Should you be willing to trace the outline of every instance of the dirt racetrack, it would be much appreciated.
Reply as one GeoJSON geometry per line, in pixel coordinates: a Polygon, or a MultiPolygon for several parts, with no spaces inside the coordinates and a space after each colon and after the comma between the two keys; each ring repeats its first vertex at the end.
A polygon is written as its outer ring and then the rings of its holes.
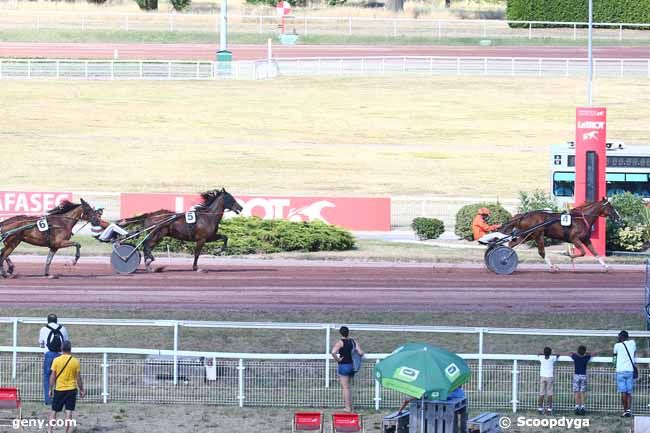
{"type": "Polygon", "coordinates": [[[26,258],[18,256],[15,260],[17,278],[0,280],[0,306],[51,306],[61,299],[60,304],[68,306],[124,306],[157,309],[208,308],[218,310],[288,311],[328,309],[332,307],[374,311],[447,311],[451,310],[488,311],[592,311],[639,312],[644,300],[644,272],[641,266],[616,266],[608,273],[602,273],[599,268],[591,265],[578,266],[575,273],[568,265],[555,275],[547,272],[543,266],[521,265],[516,273],[510,276],[497,276],[476,265],[401,265],[389,263],[367,264],[297,261],[200,259],[204,272],[191,272],[191,262],[186,259],[158,259],[157,266],[165,266],[164,271],[151,274],[140,271],[130,275],[115,275],[106,258],[83,258],[75,268],[69,264],[69,258],[61,258],[53,263],[52,270],[59,278],[51,279],[41,276],[44,258],[38,257],[26,258]]]}

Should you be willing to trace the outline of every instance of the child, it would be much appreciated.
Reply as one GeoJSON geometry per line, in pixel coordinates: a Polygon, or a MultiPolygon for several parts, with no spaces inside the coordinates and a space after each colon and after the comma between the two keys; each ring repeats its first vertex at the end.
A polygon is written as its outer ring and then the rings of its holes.
{"type": "Polygon", "coordinates": [[[572,353],[570,355],[574,362],[573,390],[575,397],[575,415],[586,415],[585,406],[585,395],[587,387],[587,364],[590,360],[592,356],[586,352],[586,347],[582,345],[578,347],[577,353],[572,353]]]}
{"type": "Polygon", "coordinates": [[[544,400],[546,396],[547,406],[546,413],[550,415],[552,412],[553,388],[554,372],[554,365],[558,358],[558,356],[551,356],[552,350],[550,347],[545,347],[542,354],[538,356],[540,363],[540,389],[538,401],[538,410],[539,414],[544,414],[544,400]]]}

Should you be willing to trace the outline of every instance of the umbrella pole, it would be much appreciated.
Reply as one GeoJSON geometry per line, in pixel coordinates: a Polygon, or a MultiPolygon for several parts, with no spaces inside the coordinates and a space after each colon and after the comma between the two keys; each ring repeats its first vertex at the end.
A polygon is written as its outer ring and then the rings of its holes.
{"type": "Polygon", "coordinates": [[[425,429],[424,414],[424,394],[421,399],[421,426],[420,433],[425,433],[425,429]]]}

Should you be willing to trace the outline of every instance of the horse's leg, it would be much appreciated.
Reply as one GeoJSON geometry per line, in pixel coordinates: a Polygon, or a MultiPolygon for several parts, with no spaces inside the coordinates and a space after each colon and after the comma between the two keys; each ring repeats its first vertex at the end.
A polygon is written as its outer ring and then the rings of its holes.
{"type": "Polygon", "coordinates": [[[151,265],[152,262],[155,261],[155,257],[153,256],[152,251],[156,244],[167,234],[166,230],[161,229],[156,231],[144,242],[144,246],[145,266],[147,272],[153,272],[151,265]]]}
{"type": "Polygon", "coordinates": [[[559,270],[558,266],[553,264],[550,258],[546,255],[545,251],[544,240],[544,233],[542,232],[535,235],[533,238],[537,246],[539,256],[544,259],[548,266],[551,272],[555,272],[559,270]]]}
{"type": "Polygon", "coordinates": [[[598,261],[603,267],[604,271],[607,272],[609,271],[609,267],[605,262],[603,258],[599,256],[593,245],[590,240],[586,240],[588,241],[584,242],[585,245],[591,253],[598,261]]]}
{"type": "Polygon", "coordinates": [[[16,241],[12,239],[6,239],[4,245],[4,246],[0,252],[0,275],[5,278],[9,275],[13,274],[14,266],[12,262],[9,258],[9,256],[19,244],[21,240],[16,241]],[[4,266],[4,262],[7,262],[8,269],[6,273],[4,266]]]}
{"type": "Polygon", "coordinates": [[[7,274],[13,275],[14,269],[14,265],[12,261],[11,261],[9,257],[6,257],[5,260],[8,266],[7,272],[9,273],[7,274]]]}
{"type": "Polygon", "coordinates": [[[196,241],[196,244],[194,254],[193,271],[197,271],[198,269],[198,259],[201,253],[205,243],[205,239],[200,239],[196,241]]]}
{"type": "Polygon", "coordinates": [[[44,276],[49,276],[49,269],[54,256],[58,250],[54,248],[50,248],[46,261],[44,276]]]}

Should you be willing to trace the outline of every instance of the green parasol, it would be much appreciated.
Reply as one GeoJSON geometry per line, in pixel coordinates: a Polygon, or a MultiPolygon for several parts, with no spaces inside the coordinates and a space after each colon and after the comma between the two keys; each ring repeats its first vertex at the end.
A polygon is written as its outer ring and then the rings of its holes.
{"type": "Polygon", "coordinates": [[[471,372],[464,360],[455,354],[440,348],[418,343],[409,343],[398,348],[374,367],[375,378],[380,382],[383,387],[401,392],[416,398],[425,398],[435,400],[445,400],[450,392],[469,381],[471,372]]]}

